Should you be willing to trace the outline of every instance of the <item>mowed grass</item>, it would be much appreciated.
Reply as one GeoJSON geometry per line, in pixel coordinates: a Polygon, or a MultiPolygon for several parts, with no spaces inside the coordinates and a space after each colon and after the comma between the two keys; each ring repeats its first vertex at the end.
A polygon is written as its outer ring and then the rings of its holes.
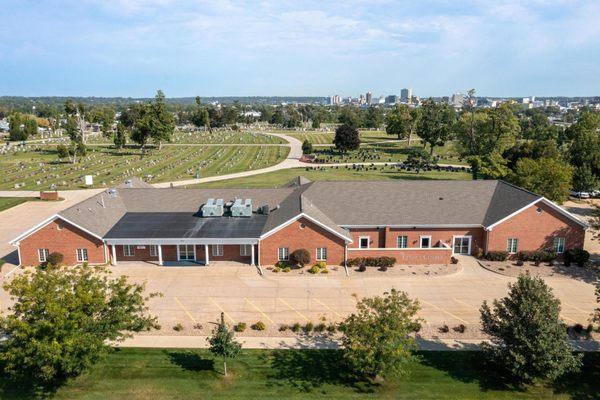
{"type": "Polygon", "coordinates": [[[28,201],[33,201],[38,200],[38,199],[31,197],[0,197],[0,212],[8,209],[28,201]]]}
{"type": "MultiPolygon", "coordinates": [[[[55,390],[54,399],[216,399],[476,399],[543,399],[596,398],[600,390],[600,358],[598,353],[585,354],[583,372],[566,377],[551,385],[541,385],[524,390],[517,390],[501,386],[482,368],[480,354],[473,352],[420,352],[421,361],[408,365],[409,374],[399,378],[390,378],[379,384],[359,382],[346,377],[338,350],[243,350],[237,359],[228,362],[229,376],[222,376],[222,359],[216,359],[206,350],[152,349],[119,349],[79,377],[71,380],[55,390]]],[[[26,389],[3,382],[2,399],[24,399],[30,396],[26,389]]]]}
{"type": "MultiPolygon", "coordinates": [[[[335,130],[333,129],[330,131],[298,132],[292,131],[277,131],[277,133],[283,133],[293,137],[301,141],[308,140],[313,144],[333,144],[334,135],[335,130]]],[[[388,135],[385,131],[377,130],[359,130],[360,139],[362,143],[367,143],[393,140],[397,138],[392,135],[388,135]]]]}
{"type": "Polygon", "coordinates": [[[18,189],[31,190],[47,189],[52,184],[56,184],[59,189],[71,189],[83,187],[83,176],[94,175],[94,187],[102,187],[118,184],[133,176],[144,177],[150,182],[161,182],[193,178],[198,169],[202,177],[258,169],[275,164],[283,160],[289,152],[288,146],[165,146],[160,150],[156,148],[150,148],[147,154],[142,158],[138,149],[132,148],[117,150],[106,146],[90,146],[87,155],[79,160],[76,164],[71,164],[68,159],[58,160],[55,146],[34,147],[33,150],[13,152],[0,156],[0,168],[3,172],[0,178],[0,189],[16,189],[15,184],[19,185],[18,189]]]}
{"type": "Polygon", "coordinates": [[[433,171],[417,173],[400,170],[393,166],[383,166],[367,167],[363,169],[354,169],[350,166],[329,167],[315,168],[295,168],[276,171],[242,178],[230,179],[193,185],[189,187],[204,188],[269,188],[280,187],[288,183],[298,176],[303,176],[313,181],[372,180],[385,180],[414,179],[434,180],[438,179],[455,180],[467,180],[471,179],[470,173],[460,172],[433,171]]]}
{"type": "MultiPolygon", "coordinates": [[[[212,131],[197,130],[189,131],[182,131],[178,130],[174,133],[170,143],[179,144],[286,144],[286,141],[278,137],[264,134],[259,132],[243,131],[236,131],[228,129],[215,129],[212,131]]],[[[101,135],[96,135],[90,138],[90,143],[112,144],[112,140],[101,135]]]]}

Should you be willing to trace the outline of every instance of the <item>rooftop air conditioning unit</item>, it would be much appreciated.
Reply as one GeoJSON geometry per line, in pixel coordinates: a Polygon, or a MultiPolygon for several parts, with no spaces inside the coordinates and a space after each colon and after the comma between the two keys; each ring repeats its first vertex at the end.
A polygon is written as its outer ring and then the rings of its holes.
{"type": "Polygon", "coordinates": [[[223,199],[217,199],[209,198],[206,203],[202,206],[201,211],[203,217],[207,217],[222,216],[224,212],[224,203],[223,199]]]}
{"type": "Polygon", "coordinates": [[[242,204],[242,199],[236,199],[231,207],[231,215],[234,217],[252,217],[252,206],[251,199],[246,199],[242,204]]]}

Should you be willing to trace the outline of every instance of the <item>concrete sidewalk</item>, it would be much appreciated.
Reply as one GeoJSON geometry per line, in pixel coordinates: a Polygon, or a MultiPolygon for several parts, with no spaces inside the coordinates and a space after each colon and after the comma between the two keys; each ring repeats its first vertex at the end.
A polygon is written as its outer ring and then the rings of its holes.
{"type": "MultiPolygon", "coordinates": [[[[302,336],[295,337],[237,337],[243,348],[250,349],[336,349],[340,347],[340,341],[324,336],[302,336]]],[[[207,336],[194,336],[164,335],[160,336],[141,335],[128,339],[116,346],[120,347],[163,348],[208,348],[207,336]]],[[[482,340],[474,339],[434,339],[416,338],[420,350],[431,351],[459,351],[464,350],[479,351],[482,340]]],[[[571,344],[576,351],[600,351],[600,341],[580,341],[572,340],[571,344]]]]}

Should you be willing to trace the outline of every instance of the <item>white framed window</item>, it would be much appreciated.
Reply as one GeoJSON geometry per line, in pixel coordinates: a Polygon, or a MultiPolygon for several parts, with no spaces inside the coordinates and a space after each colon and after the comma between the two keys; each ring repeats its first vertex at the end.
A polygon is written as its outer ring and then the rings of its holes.
{"type": "Polygon", "coordinates": [[[219,257],[224,255],[224,252],[223,245],[219,244],[215,245],[212,245],[211,248],[212,252],[212,256],[214,256],[219,257]]]}
{"type": "Polygon", "coordinates": [[[49,249],[43,248],[42,249],[38,249],[38,258],[40,262],[46,262],[49,254],[49,249]]]}
{"type": "Polygon", "coordinates": [[[397,248],[407,248],[408,241],[408,237],[403,235],[399,236],[397,236],[397,248]]]}
{"type": "Polygon", "coordinates": [[[555,253],[563,253],[565,250],[565,238],[563,237],[555,237],[554,240],[554,245],[553,245],[555,253]]]}
{"type": "Polygon", "coordinates": [[[246,245],[240,245],[240,255],[243,256],[251,256],[252,246],[253,245],[249,245],[245,244],[246,245]]]}
{"type": "Polygon", "coordinates": [[[150,244],[149,249],[150,256],[155,257],[159,256],[158,255],[158,246],[156,245],[151,245],[150,244]]]}
{"type": "Polygon", "coordinates": [[[428,236],[420,236],[420,248],[431,248],[431,236],[427,235],[428,236]]]}
{"type": "Polygon", "coordinates": [[[516,238],[508,238],[507,243],[507,251],[511,254],[517,253],[518,249],[518,239],[516,238]]]}
{"type": "Polygon", "coordinates": [[[135,252],[134,245],[123,245],[123,252],[124,256],[131,257],[135,255],[135,252]]]}
{"type": "Polygon", "coordinates": [[[285,247],[283,247],[278,249],[278,260],[281,261],[285,261],[289,260],[289,248],[285,247]]]}
{"type": "Polygon", "coordinates": [[[318,247],[320,248],[316,248],[316,260],[319,261],[326,261],[327,259],[327,248],[325,247],[318,247]]]}
{"type": "Polygon", "coordinates": [[[370,237],[368,236],[362,236],[360,237],[359,238],[359,248],[369,248],[370,246],[370,237]]]}
{"type": "Polygon", "coordinates": [[[83,262],[88,261],[88,252],[86,248],[78,248],[76,252],[77,254],[77,261],[79,262],[83,262]]]}

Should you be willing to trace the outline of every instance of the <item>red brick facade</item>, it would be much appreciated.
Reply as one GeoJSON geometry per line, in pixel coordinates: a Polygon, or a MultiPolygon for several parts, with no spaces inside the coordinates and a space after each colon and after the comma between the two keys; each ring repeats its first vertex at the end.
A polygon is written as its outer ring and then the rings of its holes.
{"type": "Polygon", "coordinates": [[[381,257],[383,256],[396,258],[398,264],[448,264],[452,255],[452,248],[445,248],[441,249],[408,249],[404,250],[380,249],[348,250],[348,259],[363,257],[381,257]]]}
{"type": "Polygon", "coordinates": [[[49,253],[58,252],[63,254],[65,264],[73,265],[80,263],[77,259],[77,249],[87,249],[89,264],[102,264],[106,262],[105,255],[105,248],[102,241],[68,223],[58,219],[49,223],[25,238],[19,242],[20,265],[35,266],[40,265],[38,249],[48,249],[49,253]]]}
{"type": "Polygon", "coordinates": [[[518,251],[525,250],[546,250],[553,249],[554,237],[565,237],[565,248],[583,248],[585,231],[582,227],[544,203],[539,202],[507,220],[493,227],[487,234],[487,251],[506,251],[508,238],[518,238],[518,251]]]}

